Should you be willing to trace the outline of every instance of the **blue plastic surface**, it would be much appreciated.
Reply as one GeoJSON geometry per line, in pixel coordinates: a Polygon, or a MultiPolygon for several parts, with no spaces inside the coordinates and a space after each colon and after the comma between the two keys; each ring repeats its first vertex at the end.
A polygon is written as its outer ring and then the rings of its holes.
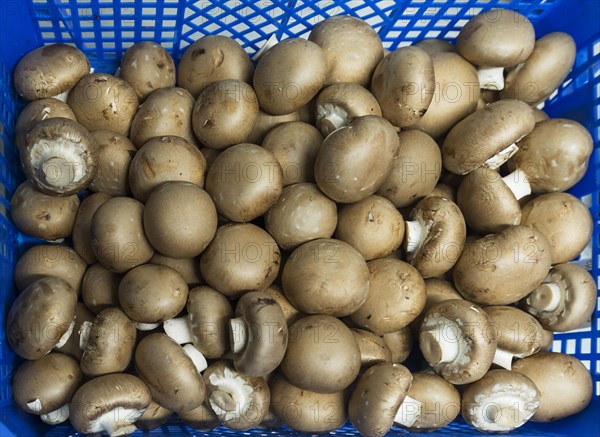
{"type": "MultiPolygon", "coordinates": [[[[237,1],[120,0],[0,0],[0,322],[0,436],[63,436],[75,433],[67,425],[51,428],[42,424],[37,418],[19,411],[11,399],[10,384],[12,373],[19,360],[8,346],[4,337],[5,316],[15,293],[12,283],[12,267],[30,239],[18,233],[8,217],[9,198],[22,176],[12,140],[15,118],[23,104],[14,94],[10,75],[18,59],[30,50],[44,44],[58,42],[74,43],[87,54],[96,70],[113,73],[124,50],[138,40],[153,40],[168,48],[177,61],[189,44],[207,33],[232,36],[250,53],[254,53],[273,32],[281,39],[307,35],[310,28],[326,17],[343,14],[359,16],[371,23],[381,36],[385,46],[391,49],[425,38],[443,38],[452,41],[469,18],[484,10],[501,7],[519,10],[534,23],[538,37],[554,31],[565,31],[574,36],[578,47],[576,66],[566,83],[547,103],[545,109],[551,116],[575,119],[590,129],[595,141],[595,148],[587,176],[571,192],[582,198],[590,205],[595,223],[591,252],[586,263],[598,283],[599,228],[600,134],[600,0],[387,0],[356,1],[256,0],[237,1]]],[[[555,335],[554,350],[577,355],[590,370],[595,384],[595,398],[589,408],[579,415],[550,424],[528,424],[510,435],[549,435],[600,436],[600,321],[596,310],[591,329],[555,335]]],[[[175,420],[151,434],[176,436],[191,435],[235,435],[232,431],[220,428],[210,433],[197,432],[175,420]]],[[[459,420],[437,434],[443,435],[480,435],[459,420]]],[[[287,429],[236,434],[257,436],[295,435],[287,429]]],[[[336,435],[358,435],[350,425],[345,425],[336,435]]],[[[389,435],[405,433],[394,429],[389,435]]]]}

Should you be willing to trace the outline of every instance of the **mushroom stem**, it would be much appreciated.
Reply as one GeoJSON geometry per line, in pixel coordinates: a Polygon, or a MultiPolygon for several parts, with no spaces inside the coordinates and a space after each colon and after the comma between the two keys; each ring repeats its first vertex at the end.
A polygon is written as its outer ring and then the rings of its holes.
{"type": "Polygon", "coordinates": [[[429,232],[430,229],[431,228],[424,223],[418,220],[413,221],[406,221],[406,233],[405,231],[406,239],[406,248],[407,256],[409,260],[413,258],[415,254],[422,245],[429,232]]]}
{"type": "Polygon", "coordinates": [[[49,413],[40,416],[42,421],[48,424],[53,425],[59,424],[65,422],[69,417],[70,410],[68,404],[66,404],[61,407],[49,413]]]}
{"type": "Polygon", "coordinates": [[[38,413],[41,411],[42,407],[41,401],[38,399],[36,399],[32,401],[27,403],[27,408],[33,413],[38,413]]]}
{"type": "Polygon", "coordinates": [[[257,61],[271,48],[276,45],[279,41],[276,35],[272,34],[269,38],[263,45],[254,55],[252,58],[253,61],[257,61]]]}
{"type": "Polygon", "coordinates": [[[194,346],[191,344],[187,344],[182,348],[188,356],[192,361],[196,368],[199,374],[205,370],[208,366],[206,359],[202,353],[194,346]]]}
{"type": "Polygon", "coordinates": [[[394,421],[397,424],[407,427],[412,427],[421,414],[423,404],[419,401],[407,395],[402,403],[395,416],[394,421]]]}
{"type": "Polygon", "coordinates": [[[248,334],[248,328],[246,322],[242,317],[238,317],[230,320],[230,344],[232,352],[235,354],[242,352],[246,346],[248,334]]]}
{"type": "Polygon", "coordinates": [[[71,336],[73,332],[75,324],[75,321],[73,320],[66,331],[61,337],[55,346],[56,350],[64,346],[67,342],[71,336]]]}
{"type": "Polygon", "coordinates": [[[498,348],[497,348],[493,359],[493,363],[499,366],[508,370],[512,370],[512,362],[515,355],[508,351],[498,348]]]}
{"type": "Polygon", "coordinates": [[[133,423],[143,414],[144,410],[140,410],[121,407],[120,406],[105,413],[92,422],[90,428],[90,434],[100,434],[105,433],[112,437],[122,436],[131,434],[137,430],[136,426],[133,423]]]}
{"type": "Polygon", "coordinates": [[[163,329],[168,336],[174,340],[179,344],[193,343],[193,334],[188,322],[188,316],[183,317],[175,318],[167,320],[163,323],[163,329]]]}
{"type": "Polygon", "coordinates": [[[136,322],[136,328],[141,331],[150,331],[159,327],[160,325],[160,323],[148,323],[136,322]]]}
{"type": "Polygon", "coordinates": [[[480,88],[488,90],[494,90],[499,91],[503,90],[505,86],[504,75],[504,67],[479,67],[477,71],[478,76],[480,84],[480,88]]]}
{"type": "Polygon", "coordinates": [[[487,160],[482,166],[495,170],[499,168],[518,152],[519,149],[515,142],[509,146],[487,160]]]}
{"type": "Polygon", "coordinates": [[[326,103],[317,107],[317,118],[318,118],[321,130],[329,134],[340,128],[349,124],[348,115],[346,111],[339,106],[336,106],[330,103],[326,103]]]}
{"type": "Polygon", "coordinates": [[[516,199],[519,200],[526,196],[530,195],[532,191],[531,186],[527,177],[526,173],[519,168],[512,173],[504,177],[503,180],[515,196],[516,199]]]}
{"type": "Polygon", "coordinates": [[[532,308],[540,312],[546,311],[549,312],[555,311],[560,305],[562,298],[562,294],[560,286],[558,284],[550,282],[551,283],[544,283],[539,286],[532,292],[531,292],[527,298],[527,304],[532,308]]]}
{"type": "Polygon", "coordinates": [[[80,337],[79,341],[79,345],[80,349],[84,350],[87,346],[89,339],[90,331],[93,324],[92,322],[88,321],[84,321],[81,325],[79,330],[78,333],[80,337]]]}
{"type": "Polygon", "coordinates": [[[448,363],[453,361],[459,356],[459,342],[457,338],[448,338],[447,325],[437,324],[432,329],[422,332],[420,342],[423,353],[426,357],[428,362],[431,364],[448,363]]]}

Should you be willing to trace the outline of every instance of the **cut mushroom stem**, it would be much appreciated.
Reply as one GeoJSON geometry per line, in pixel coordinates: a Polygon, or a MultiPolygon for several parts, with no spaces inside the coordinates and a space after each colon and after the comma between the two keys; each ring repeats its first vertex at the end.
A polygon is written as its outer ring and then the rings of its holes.
{"type": "Polygon", "coordinates": [[[84,321],[81,325],[79,330],[78,332],[80,337],[79,344],[80,349],[84,350],[87,346],[89,338],[91,328],[93,324],[92,322],[88,321],[84,321]]]}
{"type": "Polygon", "coordinates": [[[150,323],[136,322],[136,328],[141,331],[150,331],[155,329],[159,327],[161,323],[150,323]]]}
{"type": "Polygon", "coordinates": [[[499,168],[518,152],[519,149],[515,142],[484,162],[483,166],[496,170],[499,168]]]}
{"type": "Polygon", "coordinates": [[[493,359],[493,363],[505,369],[510,370],[512,369],[512,362],[515,355],[508,351],[498,348],[497,348],[493,359]]]}
{"type": "Polygon", "coordinates": [[[447,321],[451,324],[455,325],[455,329],[449,330],[449,324],[437,324],[431,329],[421,333],[421,346],[424,353],[430,358],[430,364],[449,363],[454,361],[458,356],[460,352],[459,343],[457,338],[448,338],[449,331],[456,332],[460,332],[460,327],[453,322],[447,321]]]}
{"type": "Polygon", "coordinates": [[[69,414],[70,410],[68,404],[66,404],[61,407],[49,413],[40,416],[42,421],[48,424],[53,425],[59,424],[65,422],[69,418],[69,414]]]}
{"type": "Polygon", "coordinates": [[[241,317],[230,319],[230,344],[232,352],[235,354],[239,353],[243,351],[246,345],[248,338],[248,327],[245,320],[241,317]]]}
{"type": "Polygon", "coordinates": [[[421,402],[407,395],[401,405],[394,419],[394,422],[399,425],[404,426],[409,428],[412,427],[421,414],[421,412],[423,405],[421,402]]]}
{"type": "Polygon", "coordinates": [[[199,373],[203,372],[208,366],[207,361],[203,354],[195,347],[191,344],[187,344],[182,348],[188,356],[192,361],[198,372],[199,373]]]}
{"type": "Polygon", "coordinates": [[[480,86],[482,89],[499,91],[503,90],[505,86],[504,75],[504,67],[480,67],[477,71],[480,83],[480,86]]]}
{"type": "Polygon", "coordinates": [[[531,186],[527,177],[526,173],[520,169],[517,170],[503,178],[503,180],[507,185],[517,200],[519,200],[526,196],[530,195],[532,191],[531,186]]]}
{"type": "Polygon", "coordinates": [[[405,231],[406,245],[407,243],[406,250],[408,259],[410,260],[423,244],[430,230],[430,226],[418,220],[413,221],[406,221],[406,233],[405,231]]]}
{"type": "Polygon", "coordinates": [[[257,61],[271,48],[276,45],[279,41],[275,34],[272,34],[269,38],[264,44],[255,54],[252,59],[253,61],[257,61]]]}
{"type": "Polygon", "coordinates": [[[59,340],[55,347],[57,349],[58,349],[64,346],[67,342],[71,336],[73,332],[75,324],[75,323],[74,319],[70,324],[67,330],[59,340]]]}
{"type": "Polygon", "coordinates": [[[336,106],[330,103],[325,103],[325,104],[317,108],[318,119],[320,120],[321,130],[327,132],[332,132],[341,127],[348,125],[350,121],[349,121],[347,112],[339,106],[336,106]]]}
{"type": "Polygon", "coordinates": [[[131,434],[137,430],[136,426],[133,423],[143,414],[144,410],[133,409],[129,408],[118,407],[107,412],[101,416],[91,424],[90,434],[101,434],[105,433],[112,437],[122,436],[131,434]]]}
{"type": "Polygon", "coordinates": [[[543,283],[532,292],[527,298],[527,304],[532,308],[540,312],[546,311],[549,312],[555,311],[559,306],[562,298],[562,294],[560,286],[558,284],[549,282],[551,283],[543,283]]]}
{"type": "Polygon", "coordinates": [[[167,320],[163,323],[163,329],[167,335],[179,344],[185,344],[193,342],[193,334],[188,322],[188,319],[185,315],[184,317],[174,318],[167,320]]]}

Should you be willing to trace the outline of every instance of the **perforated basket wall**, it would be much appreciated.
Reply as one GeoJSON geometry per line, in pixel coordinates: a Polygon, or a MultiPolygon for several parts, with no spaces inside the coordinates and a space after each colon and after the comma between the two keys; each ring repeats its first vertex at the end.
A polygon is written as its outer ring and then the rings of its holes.
{"type": "MultiPolygon", "coordinates": [[[[168,48],[177,60],[189,44],[206,34],[219,34],[233,37],[250,53],[255,52],[274,33],[280,39],[306,36],[313,25],[329,16],[344,14],[358,16],[368,21],[380,34],[386,48],[392,49],[425,38],[443,38],[452,41],[469,18],[484,10],[501,7],[519,10],[534,23],[538,37],[556,30],[571,33],[579,46],[576,65],[568,80],[547,103],[545,109],[551,116],[571,118],[583,124],[592,132],[596,145],[587,176],[571,192],[584,200],[591,210],[596,224],[592,243],[579,262],[589,268],[598,283],[599,228],[598,224],[600,165],[598,152],[600,132],[600,2],[596,0],[417,0],[322,1],[286,0],[229,1],[151,0],[132,1],[119,0],[0,0],[0,9],[0,346],[0,436],[61,436],[73,434],[74,430],[65,425],[53,428],[41,424],[37,419],[18,410],[11,399],[10,384],[13,370],[19,361],[7,346],[4,336],[5,317],[15,292],[12,283],[12,269],[19,254],[32,240],[18,232],[8,217],[10,195],[22,177],[15,148],[12,141],[15,118],[24,103],[16,98],[12,89],[11,72],[19,58],[28,51],[43,44],[62,42],[74,43],[88,55],[97,71],[114,72],[123,51],[137,41],[153,40],[168,48]]],[[[529,424],[512,435],[600,435],[600,338],[600,321],[596,312],[590,329],[556,335],[553,349],[578,356],[590,370],[595,383],[595,399],[589,409],[577,416],[551,424],[529,424]]],[[[235,433],[223,428],[207,433],[197,432],[174,421],[152,433],[156,435],[227,435],[235,433]]],[[[459,421],[438,433],[448,435],[477,433],[459,421]]],[[[239,435],[292,435],[288,429],[245,432],[239,435]]],[[[336,435],[358,435],[350,425],[345,425],[336,435]]],[[[402,434],[402,430],[393,430],[390,434],[402,434]]]]}

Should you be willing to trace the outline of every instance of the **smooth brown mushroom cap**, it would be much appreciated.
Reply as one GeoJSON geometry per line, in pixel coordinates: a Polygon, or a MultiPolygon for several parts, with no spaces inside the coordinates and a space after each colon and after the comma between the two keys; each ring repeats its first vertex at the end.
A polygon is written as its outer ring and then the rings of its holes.
{"type": "Polygon", "coordinates": [[[122,275],[111,271],[98,262],[87,269],[83,278],[81,289],[82,299],[85,304],[93,313],[97,314],[106,308],[119,306],[118,290],[119,284],[122,278],[122,275]]]}
{"type": "Polygon", "coordinates": [[[137,373],[146,383],[152,394],[152,398],[163,407],[175,412],[185,412],[193,409],[201,405],[205,397],[205,384],[202,377],[182,347],[163,333],[155,333],[147,336],[138,344],[135,353],[135,365],[137,373]]]}
{"type": "Polygon", "coordinates": [[[383,339],[385,343],[391,351],[391,363],[399,364],[405,361],[409,356],[412,350],[414,341],[413,340],[413,334],[410,327],[408,326],[392,333],[383,334],[383,339]]]}
{"type": "Polygon", "coordinates": [[[179,259],[166,256],[155,252],[155,253],[150,260],[149,263],[162,265],[170,267],[178,272],[184,279],[190,288],[204,283],[200,272],[199,257],[179,259]]]}
{"type": "Polygon", "coordinates": [[[366,369],[378,363],[392,363],[392,353],[388,345],[382,336],[376,334],[366,330],[355,328],[351,329],[359,347],[361,358],[361,368],[366,369]]]}
{"type": "Polygon", "coordinates": [[[442,148],[443,163],[445,168],[454,173],[462,175],[469,173],[483,165],[489,159],[518,141],[531,132],[535,126],[533,112],[529,106],[517,100],[502,100],[484,107],[461,121],[449,132],[444,141],[442,148]]]}
{"type": "Polygon", "coordinates": [[[281,308],[283,312],[288,325],[289,326],[297,320],[305,316],[305,314],[300,311],[293,306],[287,298],[279,285],[273,284],[262,291],[269,296],[269,297],[277,302],[281,308]]]}
{"type": "Polygon", "coordinates": [[[177,413],[177,416],[188,426],[196,430],[203,431],[209,431],[221,425],[221,422],[208,403],[206,401],[198,407],[189,411],[177,413]]]}
{"type": "Polygon", "coordinates": [[[525,312],[517,308],[508,306],[488,306],[483,308],[490,319],[496,332],[497,348],[506,351],[518,357],[524,357],[532,355],[540,351],[543,329],[539,322],[532,316],[525,312]]]}
{"type": "Polygon", "coordinates": [[[531,420],[538,422],[549,422],[575,414],[586,408],[590,402],[593,395],[593,383],[589,371],[576,357],[559,353],[541,352],[535,355],[516,361],[513,365],[513,371],[523,374],[531,379],[541,392],[539,409],[531,420]]]}
{"type": "Polygon", "coordinates": [[[446,52],[454,53],[456,52],[456,48],[453,44],[448,41],[441,39],[425,39],[414,43],[414,46],[418,47],[430,54],[432,57],[434,54],[446,52]]]}
{"type": "Polygon", "coordinates": [[[95,314],[89,310],[85,304],[77,301],[74,320],[75,322],[72,332],[65,344],[61,347],[55,347],[55,351],[68,355],[74,358],[79,362],[83,354],[83,350],[80,347],[80,340],[81,336],[79,332],[84,322],[91,322],[94,320],[95,314]]]}
{"type": "Polygon", "coordinates": [[[91,234],[92,220],[93,216],[99,207],[112,197],[107,194],[99,192],[90,195],[83,200],[77,211],[72,231],[73,246],[76,252],[84,259],[87,264],[95,264],[97,260],[92,248],[92,238],[91,234]]]}
{"type": "Polygon", "coordinates": [[[15,372],[12,384],[12,393],[15,403],[26,412],[33,414],[42,415],[50,413],[70,402],[73,395],[81,383],[83,378],[78,362],[66,355],[59,353],[51,353],[34,361],[28,361],[20,365],[15,372]],[[39,410],[32,409],[29,405],[36,400],[40,401],[39,410]]]}
{"type": "Polygon", "coordinates": [[[44,98],[39,100],[35,100],[27,104],[20,112],[15,125],[15,144],[18,150],[22,150],[25,144],[25,139],[26,135],[37,122],[47,119],[54,118],[66,118],[75,121],[77,121],[74,113],[67,103],[55,98],[44,98]]]}
{"type": "Polygon", "coordinates": [[[97,172],[89,186],[90,190],[96,192],[103,192],[112,196],[126,196],[130,194],[128,178],[129,169],[131,161],[137,150],[130,140],[126,137],[111,131],[99,130],[90,133],[98,148],[98,157],[97,172]]]}
{"type": "Polygon", "coordinates": [[[382,363],[369,368],[359,379],[350,398],[348,410],[349,419],[359,432],[366,437],[380,437],[385,435],[393,425],[395,417],[411,385],[413,377],[407,368],[399,364],[382,363]]]}
{"type": "Polygon", "coordinates": [[[526,61],[534,49],[535,41],[535,31],[531,22],[524,16],[516,11],[505,9],[493,9],[477,15],[467,22],[460,32],[456,42],[456,48],[461,55],[475,65],[493,67],[510,67],[526,61]]]}
{"type": "Polygon", "coordinates": [[[152,400],[151,403],[143,414],[135,421],[135,427],[143,431],[151,431],[166,424],[170,420],[174,413],[153,401],[152,400]]]}

